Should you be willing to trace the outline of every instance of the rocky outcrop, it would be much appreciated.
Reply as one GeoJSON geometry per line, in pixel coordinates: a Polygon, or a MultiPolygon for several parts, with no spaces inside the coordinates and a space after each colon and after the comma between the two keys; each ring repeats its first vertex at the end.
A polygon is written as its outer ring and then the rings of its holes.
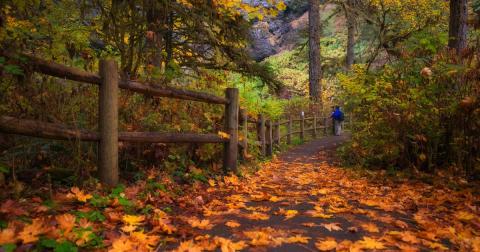
{"type": "MultiPolygon", "coordinates": [[[[252,58],[257,61],[261,61],[268,57],[279,53],[285,50],[292,50],[300,38],[297,34],[298,30],[308,27],[308,1],[302,0],[287,0],[283,2],[287,5],[286,11],[280,11],[276,17],[266,17],[262,20],[252,20],[253,24],[253,28],[251,32],[252,40],[252,44],[249,49],[252,58]]],[[[262,6],[265,8],[269,8],[273,6],[266,0],[243,0],[243,3],[248,4],[255,7],[262,6]]]]}

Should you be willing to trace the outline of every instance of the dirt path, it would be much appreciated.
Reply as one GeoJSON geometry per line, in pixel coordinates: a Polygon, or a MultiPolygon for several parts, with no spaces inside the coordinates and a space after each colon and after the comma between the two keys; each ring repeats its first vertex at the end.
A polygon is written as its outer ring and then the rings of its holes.
{"type": "Polygon", "coordinates": [[[179,248],[177,243],[169,243],[164,249],[177,249],[177,251],[199,251],[213,249],[221,251],[220,246],[248,251],[328,251],[358,251],[378,249],[413,251],[423,251],[457,249],[461,246],[467,251],[476,251],[480,244],[478,218],[478,209],[470,204],[478,202],[478,198],[469,198],[460,193],[452,192],[445,188],[437,188],[421,183],[410,183],[396,184],[388,180],[372,181],[365,178],[354,179],[348,171],[340,169],[334,158],[335,147],[347,139],[347,134],[340,136],[332,136],[314,140],[292,149],[281,155],[274,161],[249,178],[241,180],[230,177],[207,189],[207,195],[199,188],[199,195],[206,199],[201,212],[197,217],[180,218],[188,228],[182,230],[187,241],[189,236],[197,239],[182,243],[179,248]],[[228,223],[240,224],[238,227],[227,226],[228,223]],[[447,191],[455,196],[448,198],[447,191]]]}

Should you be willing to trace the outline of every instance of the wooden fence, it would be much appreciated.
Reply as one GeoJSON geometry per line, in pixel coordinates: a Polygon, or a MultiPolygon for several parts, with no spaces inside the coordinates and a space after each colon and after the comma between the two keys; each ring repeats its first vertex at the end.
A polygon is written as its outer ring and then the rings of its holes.
{"type": "MultiPolygon", "coordinates": [[[[242,129],[247,129],[249,123],[255,123],[257,130],[257,140],[256,142],[259,146],[262,157],[272,156],[273,150],[274,147],[279,148],[282,138],[287,138],[286,144],[292,144],[292,136],[295,134],[300,134],[299,139],[304,139],[307,132],[311,131],[311,137],[315,138],[320,135],[317,131],[319,129],[323,129],[323,134],[328,134],[329,129],[331,129],[333,133],[333,118],[331,123],[329,123],[329,116],[327,115],[323,117],[316,117],[315,112],[311,118],[305,118],[303,114],[297,119],[289,118],[289,120],[280,121],[280,119],[275,119],[273,124],[271,120],[265,120],[265,114],[259,114],[256,119],[247,117],[247,109],[239,109],[239,122],[242,129]],[[281,135],[280,125],[287,125],[287,131],[285,134],[281,135]],[[293,131],[293,123],[299,123],[299,131],[293,131]],[[311,120],[313,121],[310,128],[305,128],[305,122],[311,120]],[[318,126],[318,123],[323,123],[323,125],[318,126]]],[[[243,148],[247,148],[248,131],[244,130],[243,141],[238,145],[243,148]]],[[[344,122],[345,127],[352,125],[352,116],[346,116],[345,119],[350,118],[344,122]]]]}
{"type": "MultiPolygon", "coordinates": [[[[29,68],[37,72],[64,79],[99,85],[99,109],[98,132],[57,124],[15,118],[4,116],[0,117],[0,132],[4,133],[63,140],[98,141],[98,180],[113,187],[118,184],[118,142],[199,143],[224,143],[223,167],[236,173],[237,165],[238,147],[244,149],[248,147],[247,123],[257,123],[257,140],[263,157],[272,155],[273,144],[279,145],[282,138],[287,137],[287,143],[291,144],[293,134],[300,134],[300,138],[304,138],[306,132],[311,131],[313,137],[317,137],[317,129],[324,129],[324,134],[328,133],[328,117],[314,117],[308,118],[292,119],[284,121],[275,120],[275,124],[270,120],[266,120],[263,114],[258,115],[258,119],[248,118],[246,109],[239,109],[239,91],[235,88],[227,88],[224,97],[177,88],[155,85],[143,82],[118,78],[118,62],[111,60],[104,60],[99,62],[99,75],[82,71],[24,54],[20,56],[28,59],[29,68]],[[161,133],[143,132],[118,132],[118,92],[119,88],[147,95],[165,97],[209,103],[225,105],[224,131],[231,136],[228,140],[218,135],[206,134],[161,133]],[[244,131],[244,141],[238,141],[238,135],[239,121],[244,131]],[[287,134],[280,135],[280,126],[284,124],[288,124],[287,134]],[[300,122],[300,131],[292,132],[292,123],[300,122]],[[313,120],[312,128],[305,129],[306,120],[313,120]],[[324,123],[323,127],[316,125],[321,119],[324,123]]],[[[14,52],[4,51],[0,55],[10,58],[14,58],[14,52]]]]}

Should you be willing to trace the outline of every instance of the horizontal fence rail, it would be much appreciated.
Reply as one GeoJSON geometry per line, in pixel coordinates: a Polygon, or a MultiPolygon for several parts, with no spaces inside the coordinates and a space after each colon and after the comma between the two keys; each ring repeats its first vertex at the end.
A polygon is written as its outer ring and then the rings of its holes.
{"type": "MultiPolygon", "coordinates": [[[[20,57],[27,58],[29,67],[36,72],[64,79],[92,84],[99,85],[99,111],[98,132],[65,125],[15,118],[7,116],[0,116],[0,132],[5,133],[59,140],[68,140],[93,141],[98,142],[98,180],[113,187],[118,184],[118,142],[155,143],[219,143],[224,144],[223,162],[223,169],[237,173],[237,166],[238,154],[245,155],[248,148],[248,123],[254,123],[256,127],[256,143],[263,157],[272,156],[274,146],[277,150],[281,143],[281,139],[287,137],[287,144],[292,144],[292,134],[300,134],[300,139],[304,138],[306,132],[312,132],[312,137],[317,137],[317,129],[324,129],[324,134],[328,134],[329,123],[328,116],[304,118],[303,113],[300,119],[278,120],[267,120],[264,114],[259,114],[257,118],[248,117],[247,109],[239,109],[239,91],[235,88],[226,88],[225,97],[221,97],[210,94],[159,85],[153,85],[143,82],[118,78],[118,62],[110,60],[102,60],[99,64],[99,74],[90,73],[21,53],[20,57]],[[147,132],[118,132],[118,89],[130,90],[141,94],[225,105],[224,132],[230,135],[228,139],[218,135],[147,132]],[[293,123],[300,122],[300,131],[292,131],[293,123]],[[286,125],[287,134],[281,135],[280,125],[286,125]],[[314,122],[310,128],[305,129],[306,120],[314,122]],[[240,128],[243,133],[243,141],[238,139],[240,128]],[[318,122],[324,123],[319,127],[318,122]]],[[[0,55],[10,58],[15,58],[15,53],[8,51],[2,51],[0,55]]],[[[344,123],[351,125],[351,116],[350,123],[344,123]]]]}
{"type": "MultiPolygon", "coordinates": [[[[165,97],[203,102],[217,104],[228,104],[231,102],[226,98],[204,93],[187,90],[179,88],[170,87],[159,85],[153,85],[149,83],[131,80],[122,79],[118,79],[118,88],[132,91],[143,94],[162,97],[165,97]]],[[[64,79],[81,82],[98,85],[102,85],[102,79],[100,75],[86,72],[59,64],[24,54],[20,54],[20,56],[28,59],[28,64],[31,65],[33,70],[40,73],[64,79]]],[[[14,58],[14,53],[10,51],[2,51],[0,54],[8,58],[14,58]]]]}

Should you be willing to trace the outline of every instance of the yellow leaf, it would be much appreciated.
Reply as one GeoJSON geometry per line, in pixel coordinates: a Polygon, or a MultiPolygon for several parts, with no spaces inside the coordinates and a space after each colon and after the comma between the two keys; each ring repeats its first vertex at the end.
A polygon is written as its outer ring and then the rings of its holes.
{"type": "Polygon", "coordinates": [[[190,220],[188,221],[189,223],[192,227],[196,227],[200,229],[210,230],[211,229],[216,225],[214,224],[210,224],[209,220],[207,220],[205,219],[200,222],[201,221],[197,220],[193,219],[195,220],[190,220]]]}
{"type": "Polygon", "coordinates": [[[278,202],[282,200],[282,199],[275,196],[273,196],[268,200],[274,202],[278,202]]]}
{"type": "Polygon", "coordinates": [[[125,215],[124,215],[122,219],[124,219],[122,220],[130,225],[141,225],[141,222],[145,220],[145,216],[126,215],[125,215]]]}
{"type": "Polygon", "coordinates": [[[280,0],[277,5],[277,9],[281,11],[286,10],[286,4],[285,6],[284,2],[280,2],[280,0]]]}
{"type": "Polygon", "coordinates": [[[329,215],[321,213],[315,213],[317,214],[313,214],[312,217],[319,218],[332,218],[333,216],[334,215],[329,215]]]}
{"type": "Polygon", "coordinates": [[[79,201],[85,202],[89,199],[93,198],[92,195],[84,193],[84,190],[79,190],[79,188],[77,187],[73,187],[72,186],[71,191],[79,201]]]}
{"type": "Polygon", "coordinates": [[[308,240],[312,238],[310,237],[302,237],[299,233],[297,236],[293,237],[293,236],[288,238],[288,242],[295,243],[299,242],[302,243],[308,243],[308,240]]]}
{"type": "Polygon", "coordinates": [[[377,226],[373,223],[367,223],[369,224],[365,224],[361,225],[362,228],[370,232],[379,232],[379,230],[377,226]]]}
{"type": "Polygon", "coordinates": [[[316,248],[322,251],[327,251],[335,249],[337,247],[337,243],[334,238],[330,237],[326,237],[326,239],[324,240],[319,240],[319,243],[315,243],[316,248]]]}
{"type": "Polygon", "coordinates": [[[226,133],[219,131],[218,133],[222,138],[226,139],[230,139],[230,135],[226,133]]]}
{"type": "Polygon", "coordinates": [[[229,221],[224,225],[226,225],[233,228],[239,227],[241,225],[237,222],[239,221],[229,221]]]}
{"type": "Polygon", "coordinates": [[[307,222],[309,223],[302,223],[303,226],[311,227],[315,225],[315,223],[311,222],[307,222]]]}
{"type": "Polygon", "coordinates": [[[214,187],[215,185],[216,187],[216,184],[214,180],[213,179],[209,179],[209,182],[210,186],[214,187]]]}
{"type": "Polygon", "coordinates": [[[374,239],[368,237],[364,237],[364,240],[358,242],[361,244],[361,248],[364,249],[384,249],[386,248],[384,244],[380,242],[378,242],[374,239]]]}

